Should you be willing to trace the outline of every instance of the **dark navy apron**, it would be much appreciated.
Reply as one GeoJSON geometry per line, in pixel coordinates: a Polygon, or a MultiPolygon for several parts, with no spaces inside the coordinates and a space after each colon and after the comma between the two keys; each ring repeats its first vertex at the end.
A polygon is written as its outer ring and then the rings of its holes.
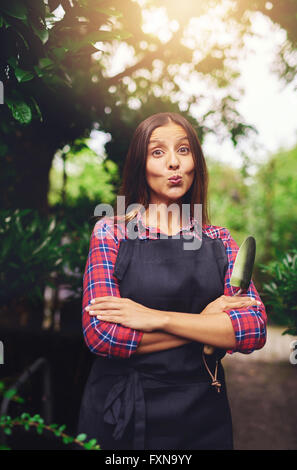
{"type": "MultiPolygon", "coordinates": [[[[96,357],[86,384],[81,406],[77,433],[86,433],[89,439],[96,438],[102,450],[137,449],[188,450],[205,449],[233,449],[232,424],[221,358],[225,355],[225,351],[216,348],[216,354],[205,356],[207,364],[213,375],[218,360],[218,379],[221,384],[220,394],[211,384],[212,380],[203,361],[203,344],[193,341],[170,349],[144,354],[132,354],[129,359],[119,358],[96,357]]],[[[199,314],[206,305],[224,293],[224,279],[228,264],[227,256],[222,240],[209,238],[203,232],[201,247],[196,250],[184,250],[182,244],[190,241],[181,234],[163,237],[159,234],[157,239],[122,239],[113,273],[119,280],[121,297],[129,298],[147,307],[160,310],[199,314]]]]}

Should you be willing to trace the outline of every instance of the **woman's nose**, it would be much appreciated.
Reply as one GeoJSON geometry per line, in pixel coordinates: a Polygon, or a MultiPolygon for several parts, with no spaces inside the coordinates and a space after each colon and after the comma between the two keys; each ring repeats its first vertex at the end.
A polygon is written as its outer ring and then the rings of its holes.
{"type": "Polygon", "coordinates": [[[179,160],[175,152],[174,151],[170,151],[168,157],[168,164],[171,168],[172,166],[176,167],[179,166],[179,160]]]}

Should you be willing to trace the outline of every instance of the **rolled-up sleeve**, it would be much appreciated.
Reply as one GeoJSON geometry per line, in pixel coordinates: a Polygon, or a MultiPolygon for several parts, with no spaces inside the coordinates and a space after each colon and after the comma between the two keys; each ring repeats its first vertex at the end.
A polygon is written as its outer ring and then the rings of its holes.
{"type": "Polygon", "coordinates": [[[142,331],[133,329],[117,324],[99,320],[95,317],[91,316],[85,309],[93,298],[105,296],[114,296],[121,297],[117,278],[113,274],[114,267],[116,260],[120,242],[119,238],[116,235],[117,232],[108,219],[104,218],[98,221],[95,225],[91,235],[88,255],[83,278],[82,322],[83,333],[85,342],[92,353],[100,356],[113,357],[129,358],[135,351],[139,344],[143,335],[142,331]]]}
{"type": "MultiPolygon", "coordinates": [[[[249,287],[242,295],[249,296],[262,303],[258,307],[257,305],[247,308],[234,309],[227,311],[232,323],[235,332],[236,344],[235,349],[226,351],[229,353],[239,352],[248,354],[263,347],[266,341],[266,333],[267,317],[265,307],[252,280],[249,287]]],[[[228,259],[228,266],[225,277],[224,295],[232,296],[240,289],[230,285],[230,281],[234,264],[239,247],[226,228],[220,229],[220,235],[225,247],[228,259]]]]}

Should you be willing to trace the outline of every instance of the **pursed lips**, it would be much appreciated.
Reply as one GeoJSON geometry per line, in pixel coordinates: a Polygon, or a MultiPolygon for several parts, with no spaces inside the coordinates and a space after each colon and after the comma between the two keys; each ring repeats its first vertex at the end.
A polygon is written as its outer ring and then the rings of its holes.
{"type": "Polygon", "coordinates": [[[172,183],[178,183],[182,181],[182,177],[180,176],[173,176],[169,178],[168,177],[168,181],[172,183]]]}
{"type": "Polygon", "coordinates": [[[182,176],[180,175],[174,175],[168,178],[170,180],[182,179],[182,176]]]}

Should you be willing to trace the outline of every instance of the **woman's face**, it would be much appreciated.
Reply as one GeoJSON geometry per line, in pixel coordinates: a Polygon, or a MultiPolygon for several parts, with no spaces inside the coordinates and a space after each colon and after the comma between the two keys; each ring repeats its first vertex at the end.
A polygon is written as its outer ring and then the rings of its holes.
{"type": "Polygon", "coordinates": [[[151,135],[148,147],[146,163],[146,178],[150,191],[150,203],[164,203],[168,205],[174,202],[178,203],[191,186],[194,179],[195,169],[193,156],[191,152],[187,134],[183,127],[171,121],[166,125],[155,128],[151,135]],[[168,179],[176,175],[180,176],[180,179],[175,181],[168,179]]]}

